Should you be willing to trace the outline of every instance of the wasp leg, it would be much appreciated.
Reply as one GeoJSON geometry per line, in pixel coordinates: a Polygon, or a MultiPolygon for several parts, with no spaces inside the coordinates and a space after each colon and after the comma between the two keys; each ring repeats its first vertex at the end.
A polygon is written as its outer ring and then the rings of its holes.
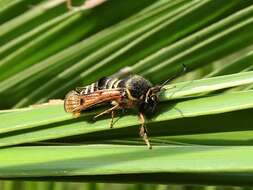
{"type": "Polygon", "coordinates": [[[81,113],[79,112],[73,112],[74,119],[75,118],[76,118],[80,117],[81,113]]]}
{"type": "Polygon", "coordinates": [[[114,111],[114,110],[119,108],[119,104],[117,104],[111,108],[106,110],[99,114],[95,116],[94,115],[94,119],[98,117],[111,112],[111,117],[112,115],[110,126],[111,129],[113,126],[114,111]]]}
{"type": "Polygon", "coordinates": [[[113,126],[114,121],[113,123],[113,121],[115,113],[113,109],[111,112],[111,117],[110,128],[114,127],[113,126]]]}
{"type": "Polygon", "coordinates": [[[141,113],[139,114],[141,121],[141,125],[139,133],[140,137],[141,136],[148,147],[150,149],[152,149],[152,147],[149,141],[146,127],[145,126],[145,119],[143,114],[141,113]]]}

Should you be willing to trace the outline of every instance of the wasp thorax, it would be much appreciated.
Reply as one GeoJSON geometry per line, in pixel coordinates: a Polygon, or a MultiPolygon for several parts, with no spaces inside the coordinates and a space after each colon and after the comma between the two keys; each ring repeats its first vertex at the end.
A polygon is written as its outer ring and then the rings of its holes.
{"type": "Polygon", "coordinates": [[[130,92],[132,97],[138,99],[145,96],[148,91],[152,86],[152,84],[147,80],[142,77],[137,75],[132,75],[134,76],[129,76],[129,79],[128,77],[126,83],[126,87],[130,92]]]}

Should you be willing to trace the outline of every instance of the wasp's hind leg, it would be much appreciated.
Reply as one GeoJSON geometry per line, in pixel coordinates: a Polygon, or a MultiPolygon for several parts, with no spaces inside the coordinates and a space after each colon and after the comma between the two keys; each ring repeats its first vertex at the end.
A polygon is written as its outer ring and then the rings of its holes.
{"type": "Polygon", "coordinates": [[[145,119],[143,113],[141,113],[139,114],[141,121],[141,125],[139,133],[140,136],[142,137],[149,149],[152,149],[152,147],[149,141],[146,127],[145,126],[145,119]]]}
{"type": "Polygon", "coordinates": [[[94,115],[94,119],[96,119],[98,117],[111,112],[111,117],[110,128],[114,127],[113,126],[114,111],[115,110],[119,108],[119,104],[114,105],[112,108],[106,110],[99,114],[95,116],[94,115]]]}
{"type": "Polygon", "coordinates": [[[115,113],[113,109],[111,112],[111,117],[110,128],[112,128],[114,123],[114,121],[113,121],[115,113]]]}

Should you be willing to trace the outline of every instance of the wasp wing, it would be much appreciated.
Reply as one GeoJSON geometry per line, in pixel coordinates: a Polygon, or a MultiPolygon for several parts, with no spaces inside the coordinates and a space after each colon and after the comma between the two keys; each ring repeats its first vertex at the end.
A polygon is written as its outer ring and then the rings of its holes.
{"type": "Polygon", "coordinates": [[[120,102],[123,96],[123,92],[122,89],[105,89],[101,90],[98,90],[89,94],[82,95],[80,94],[76,91],[72,91],[67,94],[64,103],[64,107],[66,112],[72,112],[70,113],[81,112],[82,110],[86,110],[92,107],[97,106],[104,103],[108,103],[112,101],[115,101],[120,102]]]}

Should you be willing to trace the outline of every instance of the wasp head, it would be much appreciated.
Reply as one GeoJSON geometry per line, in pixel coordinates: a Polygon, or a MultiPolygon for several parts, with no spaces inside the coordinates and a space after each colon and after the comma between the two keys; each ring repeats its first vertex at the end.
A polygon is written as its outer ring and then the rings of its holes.
{"type": "Polygon", "coordinates": [[[158,97],[160,90],[161,92],[161,87],[159,86],[153,86],[155,87],[151,87],[147,92],[144,97],[143,101],[140,106],[140,111],[144,113],[144,114],[148,116],[152,116],[154,113],[156,109],[158,102],[159,102],[158,97]]]}

